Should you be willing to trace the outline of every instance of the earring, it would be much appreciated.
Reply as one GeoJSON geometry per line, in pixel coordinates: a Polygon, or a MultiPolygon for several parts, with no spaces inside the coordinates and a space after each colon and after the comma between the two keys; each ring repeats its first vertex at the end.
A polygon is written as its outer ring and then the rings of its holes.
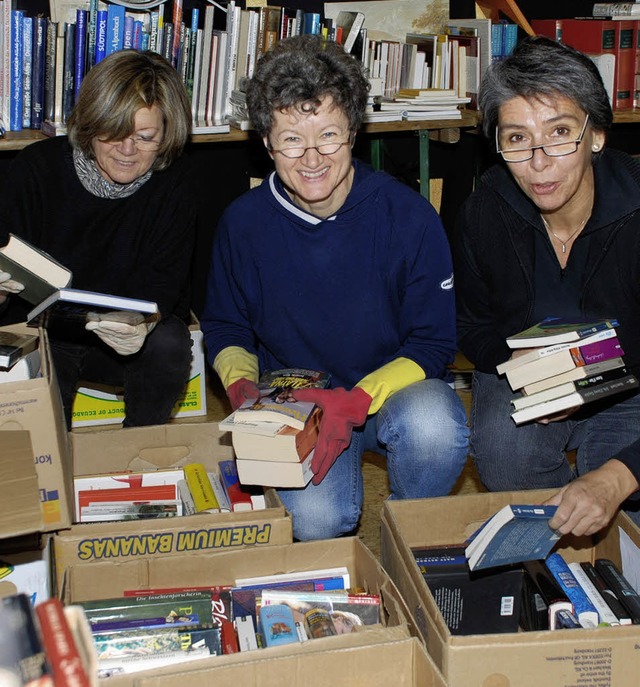
{"type": "Polygon", "coordinates": [[[597,152],[600,148],[600,146],[596,144],[595,143],[592,147],[594,152],[597,152]]]}

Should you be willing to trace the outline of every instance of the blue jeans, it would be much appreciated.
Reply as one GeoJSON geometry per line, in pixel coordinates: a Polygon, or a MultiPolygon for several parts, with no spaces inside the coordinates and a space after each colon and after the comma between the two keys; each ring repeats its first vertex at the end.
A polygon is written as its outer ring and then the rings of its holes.
{"type": "Polygon", "coordinates": [[[323,481],[317,487],[310,483],[303,489],[284,489],[277,492],[292,516],[294,537],[299,540],[325,539],[351,533],[358,525],[363,501],[362,454],[368,449],[386,456],[392,498],[400,499],[429,497],[447,495],[453,487],[464,466],[468,450],[468,431],[465,411],[459,398],[449,385],[441,380],[425,380],[408,386],[390,397],[376,414],[370,417],[363,427],[354,430],[349,447],[339,456],[323,481]]]}
{"type": "Polygon", "coordinates": [[[473,399],[471,417],[471,451],[481,480],[489,491],[504,491],[561,487],[576,477],[600,466],[619,451],[640,438],[640,394],[621,395],[586,405],[566,420],[544,424],[534,422],[516,426],[510,416],[512,408],[510,401],[515,395],[505,378],[475,371],[473,379],[473,399]],[[577,451],[575,472],[567,460],[565,451],[577,451]]]}

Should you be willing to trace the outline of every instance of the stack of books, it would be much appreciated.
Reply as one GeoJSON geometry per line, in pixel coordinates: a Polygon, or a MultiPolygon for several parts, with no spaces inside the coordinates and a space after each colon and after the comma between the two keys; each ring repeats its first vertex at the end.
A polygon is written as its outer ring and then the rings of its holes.
{"type": "Polygon", "coordinates": [[[299,368],[288,368],[263,373],[258,383],[260,397],[248,400],[219,424],[220,431],[230,431],[240,483],[244,485],[258,485],[274,487],[303,487],[312,479],[311,462],[320,427],[321,411],[313,403],[297,401],[292,394],[293,390],[308,387],[325,388],[329,382],[329,375],[323,372],[299,368]]]}
{"type": "Polygon", "coordinates": [[[497,366],[497,373],[505,375],[512,389],[522,393],[512,399],[513,410],[511,416],[517,425],[566,411],[586,403],[631,390],[639,386],[638,378],[627,370],[623,358],[624,353],[617,336],[616,327],[620,325],[614,319],[589,322],[573,322],[550,316],[536,325],[508,338],[507,343],[511,349],[528,349],[497,366]]]}

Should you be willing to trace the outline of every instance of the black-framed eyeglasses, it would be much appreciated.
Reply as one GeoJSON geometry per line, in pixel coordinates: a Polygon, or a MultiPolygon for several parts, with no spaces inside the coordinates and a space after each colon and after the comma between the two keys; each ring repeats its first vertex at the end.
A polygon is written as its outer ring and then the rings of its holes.
{"type": "Polygon", "coordinates": [[[316,146],[300,147],[295,146],[278,149],[272,148],[270,142],[268,146],[269,153],[279,153],[290,159],[298,159],[303,157],[308,150],[315,150],[320,154],[324,156],[332,155],[336,153],[345,145],[352,145],[355,137],[352,133],[346,141],[321,144],[316,146]]]}
{"type": "Polygon", "coordinates": [[[124,141],[131,140],[135,148],[142,151],[149,152],[158,150],[162,143],[162,141],[151,139],[142,136],[132,135],[119,140],[115,140],[97,139],[102,143],[116,147],[116,146],[121,145],[124,141]]]}
{"type": "Polygon", "coordinates": [[[499,130],[496,126],[495,138],[496,136],[496,149],[506,162],[511,162],[515,163],[520,162],[527,161],[533,158],[535,150],[540,149],[549,157],[559,157],[569,155],[575,153],[583,139],[589,119],[589,115],[587,114],[580,134],[577,139],[572,141],[521,148],[511,148],[501,149],[499,141],[499,130]]]}

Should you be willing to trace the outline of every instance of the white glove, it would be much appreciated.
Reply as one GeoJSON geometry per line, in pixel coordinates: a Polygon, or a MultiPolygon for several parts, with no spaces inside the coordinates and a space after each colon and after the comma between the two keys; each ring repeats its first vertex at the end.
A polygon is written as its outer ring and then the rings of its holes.
{"type": "Polygon", "coordinates": [[[10,274],[6,272],[0,271],[0,294],[7,293],[13,293],[13,294],[21,292],[25,288],[23,284],[12,279],[10,274]]]}
{"type": "Polygon", "coordinates": [[[84,328],[89,331],[94,331],[97,336],[106,344],[119,354],[125,356],[137,353],[142,347],[147,336],[156,324],[156,322],[141,322],[137,324],[131,324],[115,320],[105,319],[88,321],[84,328]]]}

